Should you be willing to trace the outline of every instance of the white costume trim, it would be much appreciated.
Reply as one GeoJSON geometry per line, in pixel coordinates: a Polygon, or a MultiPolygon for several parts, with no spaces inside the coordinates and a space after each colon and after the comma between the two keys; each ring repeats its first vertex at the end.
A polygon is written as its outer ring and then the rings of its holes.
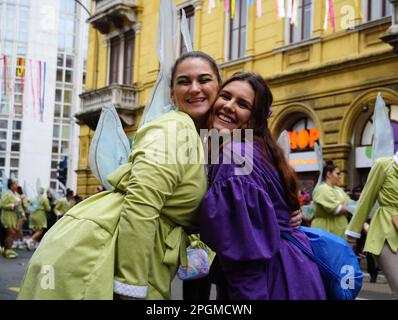
{"type": "Polygon", "coordinates": [[[130,297],[139,298],[145,298],[147,295],[147,291],[148,287],[146,286],[142,286],[130,285],[122,283],[116,280],[114,280],[114,292],[118,294],[130,297]]]}
{"type": "Polygon", "coordinates": [[[349,236],[353,238],[359,239],[361,236],[361,234],[348,230],[346,230],[345,233],[345,235],[349,236]]]}
{"type": "Polygon", "coordinates": [[[341,205],[339,205],[336,209],[334,213],[336,215],[338,215],[341,210],[343,206],[341,205]]]}
{"type": "Polygon", "coordinates": [[[397,165],[398,165],[398,150],[395,155],[393,157],[394,160],[397,165]]]}

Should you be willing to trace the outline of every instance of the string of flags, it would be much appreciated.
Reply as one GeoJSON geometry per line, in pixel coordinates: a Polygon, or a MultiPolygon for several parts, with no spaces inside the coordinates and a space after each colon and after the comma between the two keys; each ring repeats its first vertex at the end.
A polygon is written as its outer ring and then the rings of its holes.
{"type": "MultiPolygon", "coordinates": [[[[265,0],[264,2],[268,4],[275,1],[276,15],[278,19],[286,18],[289,19],[290,24],[297,26],[298,23],[299,9],[302,5],[302,1],[298,0],[265,0]]],[[[229,13],[232,20],[235,16],[237,0],[209,0],[208,7],[208,13],[210,14],[212,10],[218,6],[221,6],[220,2],[224,2],[222,7],[223,7],[224,12],[229,13]]],[[[335,22],[334,0],[325,0],[325,8],[324,27],[325,32],[328,29],[329,23],[334,33],[336,31],[335,22]]],[[[262,4],[263,0],[247,0],[249,5],[254,5],[256,2],[257,12],[257,16],[260,17],[262,16],[262,4]]],[[[352,0],[356,11],[358,16],[363,17],[361,9],[361,0],[352,0]]]]}
{"type": "Polygon", "coordinates": [[[12,56],[4,55],[0,57],[0,97],[2,112],[6,112],[15,115],[15,91],[16,84],[19,84],[20,101],[23,110],[28,107],[24,101],[24,92],[26,79],[30,79],[30,88],[32,95],[32,105],[34,118],[38,114],[40,121],[43,121],[45,103],[46,87],[45,89],[47,66],[45,61],[28,59],[29,61],[23,57],[16,57],[14,60],[12,56]]]}

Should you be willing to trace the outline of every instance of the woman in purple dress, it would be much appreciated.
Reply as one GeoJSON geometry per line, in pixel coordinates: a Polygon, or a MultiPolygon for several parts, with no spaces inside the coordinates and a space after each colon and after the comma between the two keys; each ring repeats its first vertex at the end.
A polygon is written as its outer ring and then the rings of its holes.
{"type": "Polygon", "coordinates": [[[209,166],[209,189],[201,205],[201,239],[216,252],[217,258],[212,267],[213,277],[216,281],[218,299],[244,300],[249,299],[302,299],[311,300],[326,299],[325,293],[318,266],[292,243],[281,238],[280,231],[288,231],[310,250],[310,245],[305,234],[289,225],[289,221],[292,211],[299,209],[298,192],[298,184],[294,172],[285,159],[282,151],[272,137],[267,122],[273,98],[267,85],[261,76],[248,72],[236,74],[224,83],[215,102],[209,124],[219,132],[231,132],[235,129],[243,129],[245,138],[238,140],[234,138],[222,146],[218,163],[209,166]],[[254,139],[250,139],[252,132],[254,139]]]}

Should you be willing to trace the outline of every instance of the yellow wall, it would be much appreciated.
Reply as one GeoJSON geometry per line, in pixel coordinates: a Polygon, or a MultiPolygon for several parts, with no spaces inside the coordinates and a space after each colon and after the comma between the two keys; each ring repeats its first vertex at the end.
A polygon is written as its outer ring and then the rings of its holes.
{"type": "MultiPolygon", "coordinates": [[[[203,4],[196,7],[194,49],[204,51],[214,57],[219,64],[223,79],[240,70],[250,70],[261,74],[267,79],[273,92],[275,101],[270,126],[276,135],[284,129],[282,124],[300,114],[311,116],[318,127],[326,157],[336,160],[343,173],[343,185],[347,184],[346,176],[352,131],[356,120],[355,116],[348,117],[353,101],[359,96],[365,94],[376,97],[377,90],[385,88],[397,93],[398,85],[398,57],[392,53],[392,48],[379,39],[391,24],[390,19],[382,19],[377,22],[363,24],[359,15],[354,9],[354,0],[334,0],[334,9],[336,16],[336,32],[332,31],[330,25],[327,31],[323,31],[324,1],[313,1],[313,24],[311,40],[293,45],[285,45],[285,20],[276,18],[276,1],[262,0],[263,15],[257,18],[255,5],[248,7],[247,42],[245,59],[227,63],[224,58],[225,28],[225,14],[222,8],[223,1],[218,1],[218,6],[208,13],[208,1],[186,1],[176,0],[177,5],[185,3],[203,4]],[[354,23],[357,27],[349,29],[341,28],[348,23],[354,23]],[[352,16],[347,15],[344,10],[352,11],[352,16]]],[[[138,89],[138,103],[142,108],[147,102],[158,73],[158,60],[156,52],[159,0],[139,0],[138,20],[141,24],[141,30],[136,36],[134,71],[134,84],[138,89]]],[[[107,53],[101,34],[90,27],[86,91],[106,86],[106,69],[107,53]]],[[[86,146],[93,133],[82,127],[79,169],[88,169],[86,146]]],[[[79,175],[78,191],[86,195],[91,193],[97,181],[79,175]]],[[[398,95],[390,94],[387,102],[398,104],[398,95]]],[[[136,128],[126,128],[129,135],[134,134],[136,128]]]]}

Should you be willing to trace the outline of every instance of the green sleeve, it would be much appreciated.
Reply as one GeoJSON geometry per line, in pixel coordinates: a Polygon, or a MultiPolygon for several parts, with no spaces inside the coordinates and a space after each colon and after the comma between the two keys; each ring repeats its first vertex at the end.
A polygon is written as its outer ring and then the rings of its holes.
{"type": "MultiPolygon", "coordinates": [[[[133,151],[129,159],[132,164],[131,171],[119,224],[118,233],[115,284],[115,292],[119,294],[133,296],[137,298],[145,298],[147,294],[148,278],[150,258],[153,252],[155,235],[159,221],[160,213],[168,197],[172,195],[174,190],[181,180],[185,166],[174,160],[176,153],[168,150],[176,150],[176,132],[171,132],[167,122],[156,122],[152,124],[141,128],[137,134],[135,139],[133,151]],[[164,137],[174,137],[171,141],[165,142],[164,137]]],[[[181,124],[177,122],[176,130],[180,128],[181,124]]]]}
{"type": "Polygon", "coordinates": [[[318,187],[314,190],[313,197],[313,201],[318,205],[322,207],[325,212],[332,214],[334,214],[336,210],[341,203],[341,200],[337,194],[337,193],[333,188],[326,185],[326,183],[323,183],[318,187]]]}
{"type": "Polygon", "coordinates": [[[355,213],[349,223],[346,234],[350,236],[359,237],[364,224],[368,218],[370,212],[378,196],[379,191],[384,181],[385,177],[385,157],[376,161],[372,168],[370,172],[366,183],[362,192],[356,208],[355,213]],[[355,235],[349,232],[355,233],[355,235]]]}
{"type": "Polygon", "coordinates": [[[2,196],[2,208],[8,210],[14,210],[14,204],[16,203],[16,199],[9,193],[11,192],[5,192],[2,196]]]}

